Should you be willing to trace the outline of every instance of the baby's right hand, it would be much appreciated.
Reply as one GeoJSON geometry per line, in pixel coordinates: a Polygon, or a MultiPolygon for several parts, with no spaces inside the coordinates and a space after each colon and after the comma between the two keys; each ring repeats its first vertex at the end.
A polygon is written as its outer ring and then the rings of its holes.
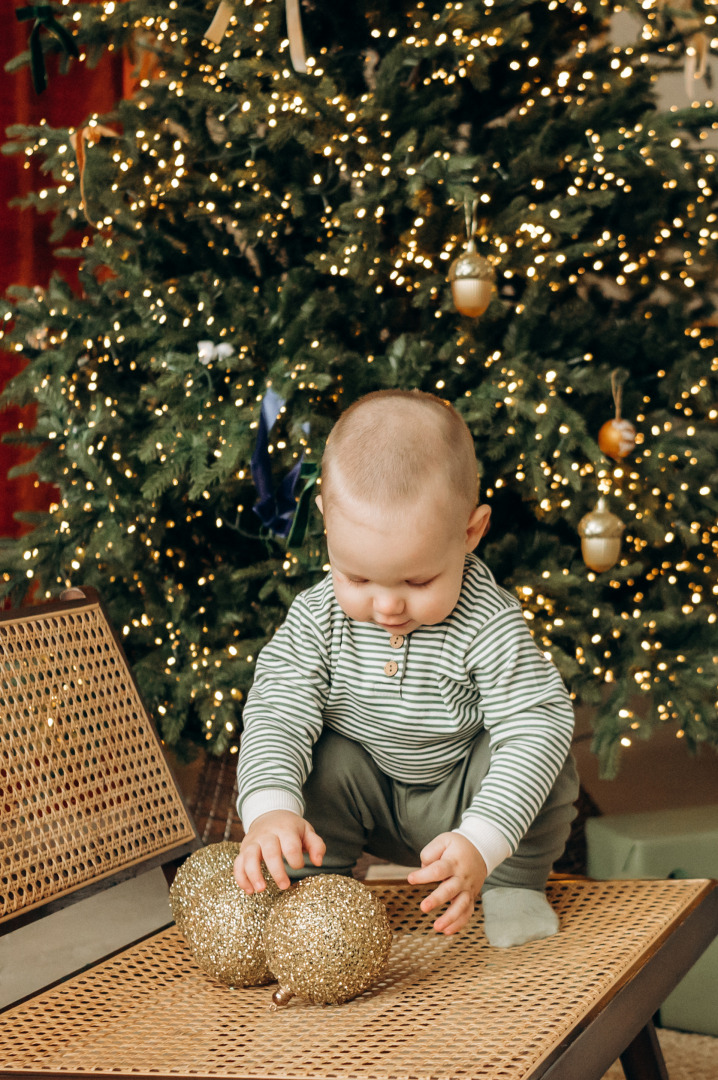
{"type": "Polygon", "coordinates": [[[291,811],[277,810],[260,815],[251,825],[241,845],[241,850],[234,863],[234,875],[240,887],[248,894],[264,891],[266,884],[260,867],[263,860],[269,872],[280,889],[287,889],[291,883],[284,866],[284,859],[293,869],[300,869],[304,864],[303,854],[306,850],[314,866],[320,866],[326,850],[324,842],[306,820],[291,811]]]}

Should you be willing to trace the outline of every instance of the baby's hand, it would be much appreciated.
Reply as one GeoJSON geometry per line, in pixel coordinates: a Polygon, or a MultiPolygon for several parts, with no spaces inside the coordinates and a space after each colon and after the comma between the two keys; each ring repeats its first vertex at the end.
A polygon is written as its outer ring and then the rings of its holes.
{"type": "Polygon", "coordinates": [[[422,911],[429,912],[440,905],[448,903],[449,907],[434,923],[434,929],[446,935],[454,934],[468,922],[474,909],[474,904],[487,875],[487,867],[475,846],[461,834],[448,832],[435,837],[421,852],[422,868],[408,875],[409,884],[420,884],[437,881],[442,883],[420,903],[422,911]]]}
{"type": "Polygon", "coordinates": [[[260,815],[251,825],[241,845],[241,850],[234,863],[234,876],[240,887],[248,894],[263,891],[266,885],[261,869],[261,862],[264,861],[269,872],[280,889],[287,889],[291,883],[284,866],[284,858],[293,869],[300,869],[304,864],[303,854],[306,850],[314,866],[320,866],[326,849],[325,844],[306,820],[291,811],[277,810],[260,815]]]}

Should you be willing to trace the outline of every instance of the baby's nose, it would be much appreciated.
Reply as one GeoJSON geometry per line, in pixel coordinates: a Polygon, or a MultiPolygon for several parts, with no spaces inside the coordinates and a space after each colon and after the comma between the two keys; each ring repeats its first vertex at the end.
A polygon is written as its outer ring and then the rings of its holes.
{"type": "Polygon", "coordinates": [[[377,594],[374,599],[374,606],[377,613],[384,615],[391,615],[400,614],[404,608],[404,600],[399,594],[390,592],[383,592],[377,594]]]}

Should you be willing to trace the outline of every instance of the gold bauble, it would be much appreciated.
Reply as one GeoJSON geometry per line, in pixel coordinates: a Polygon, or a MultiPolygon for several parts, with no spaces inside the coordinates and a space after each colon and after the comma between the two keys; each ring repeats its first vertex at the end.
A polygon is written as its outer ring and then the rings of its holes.
{"type": "Polygon", "coordinates": [[[267,889],[250,895],[240,888],[233,875],[233,863],[240,850],[240,843],[225,842],[208,846],[193,853],[179,869],[170,890],[170,900],[175,920],[199,967],[208,974],[231,986],[260,986],[274,981],[266,957],[264,936],[268,917],[280,894],[279,888],[262,865],[267,889]]]}
{"type": "Polygon", "coordinates": [[[477,317],[485,312],[490,302],[494,279],[493,270],[488,260],[476,252],[473,240],[468,243],[466,250],[451,263],[448,274],[455,306],[460,313],[472,317],[477,317]]]}
{"type": "Polygon", "coordinates": [[[597,442],[600,449],[607,456],[615,460],[622,460],[634,451],[636,443],[636,429],[631,422],[617,417],[605,422],[599,430],[597,442]]]}
{"type": "Polygon", "coordinates": [[[189,914],[195,900],[201,897],[206,883],[214,874],[233,866],[234,861],[240,850],[240,844],[235,842],[223,842],[202,847],[191,854],[178,869],[170,888],[170,900],[175,921],[182,931],[185,916],[189,914]]]}
{"type": "Polygon", "coordinates": [[[317,875],[302,880],[281,896],[269,916],[265,937],[269,967],[279,982],[279,990],[273,995],[274,1005],[284,1005],[294,994],[317,1004],[341,1004],[359,995],[373,984],[385,966],[391,945],[391,931],[385,906],[366,885],[351,878],[337,875],[317,875]]]}
{"type": "Polygon", "coordinates": [[[625,525],[618,517],[607,509],[604,497],[600,497],[594,510],[586,514],[579,522],[578,531],[582,541],[581,545],[583,558],[589,568],[599,573],[610,569],[617,563],[620,554],[621,538],[625,525]]]}

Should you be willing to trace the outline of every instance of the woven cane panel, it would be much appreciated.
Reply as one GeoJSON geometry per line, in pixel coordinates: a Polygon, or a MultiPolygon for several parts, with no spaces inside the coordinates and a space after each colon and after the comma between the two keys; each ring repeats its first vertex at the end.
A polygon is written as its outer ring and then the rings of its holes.
{"type": "Polygon", "coordinates": [[[561,882],[550,885],[550,897],[562,920],[560,936],[508,950],[491,949],[485,941],[479,911],[466,929],[451,939],[435,934],[417,905],[427,890],[405,886],[375,886],[388,906],[396,935],[383,981],[359,998],[342,1006],[320,1008],[295,999],[283,1010],[270,1010],[272,987],[232,990],[200,973],[174,927],[0,1018],[0,1060],[6,1068],[37,1077],[52,1073],[218,1077],[276,1080],[525,1080],[582,1019],[637,967],[648,949],[676,923],[704,889],[706,882],[561,882]]]}
{"type": "Polygon", "coordinates": [[[98,604],[61,613],[0,622],[0,915],[2,919],[189,840],[194,833],[124,659],[98,604]]]}

